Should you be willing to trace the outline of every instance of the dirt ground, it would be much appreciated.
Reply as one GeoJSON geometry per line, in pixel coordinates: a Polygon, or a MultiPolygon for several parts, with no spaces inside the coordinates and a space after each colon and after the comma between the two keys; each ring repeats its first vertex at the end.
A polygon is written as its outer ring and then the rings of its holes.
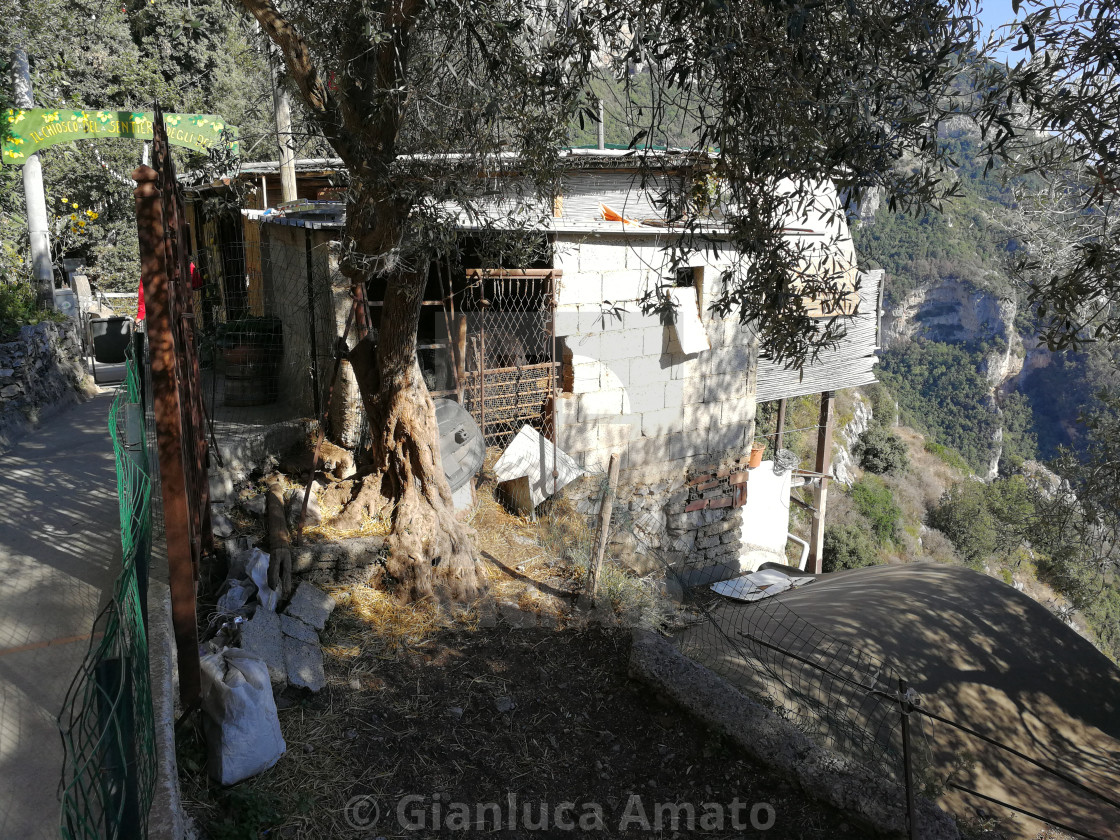
{"type": "Polygon", "coordinates": [[[627,676],[629,633],[618,629],[568,630],[485,628],[463,622],[440,629],[418,643],[354,642],[362,621],[355,611],[341,607],[328,633],[328,688],[316,697],[282,694],[280,718],[289,751],[272,770],[224,791],[206,780],[198,740],[181,747],[181,774],[189,810],[210,838],[357,838],[474,835],[521,837],[594,831],[601,837],[670,837],[863,838],[866,834],[834,810],[811,801],[795,787],[758,766],[627,676]],[[548,827],[539,828],[543,801],[548,827]]]}

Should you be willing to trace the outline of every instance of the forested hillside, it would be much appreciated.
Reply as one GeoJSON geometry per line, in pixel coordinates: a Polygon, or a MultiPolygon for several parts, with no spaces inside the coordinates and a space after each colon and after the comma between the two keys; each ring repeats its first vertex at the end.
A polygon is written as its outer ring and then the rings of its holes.
{"type": "Polygon", "coordinates": [[[863,264],[887,270],[883,346],[878,372],[882,385],[854,398],[875,404],[874,418],[867,427],[849,426],[845,442],[862,468],[831,506],[826,541],[828,568],[923,560],[960,563],[984,570],[1029,593],[1089,635],[1113,658],[1120,656],[1120,592],[1107,561],[1106,530],[1087,524],[1093,510],[1104,512],[1114,499],[1103,430],[1115,427],[1115,405],[1105,395],[1116,386],[1116,347],[1107,341],[1090,342],[1077,349],[1051,352],[1039,340],[1040,325],[1011,269],[1020,249],[1018,195],[1028,195],[1041,181],[1005,181],[998,171],[985,175],[974,134],[962,126],[944,141],[952,147],[961,195],[916,218],[866,206],[853,228],[863,264]],[[1091,494],[1097,500],[1075,499],[1073,491],[1091,494]],[[1096,479],[1085,480],[1094,462],[1096,479]]]}

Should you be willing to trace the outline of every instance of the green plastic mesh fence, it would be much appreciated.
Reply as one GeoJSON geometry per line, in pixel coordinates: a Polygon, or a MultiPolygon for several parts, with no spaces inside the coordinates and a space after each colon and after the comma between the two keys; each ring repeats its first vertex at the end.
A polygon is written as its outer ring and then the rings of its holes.
{"type": "Polygon", "coordinates": [[[155,746],[146,626],[146,594],[150,553],[152,484],[148,463],[139,367],[130,353],[126,378],[117,392],[110,411],[109,428],[113,442],[117,476],[123,561],[112,599],[95,621],[90,647],[66,697],[59,721],[65,752],[61,790],[60,836],[64,838],[146,838],[147,816],[153,795],[155,778],[155,746]]]}

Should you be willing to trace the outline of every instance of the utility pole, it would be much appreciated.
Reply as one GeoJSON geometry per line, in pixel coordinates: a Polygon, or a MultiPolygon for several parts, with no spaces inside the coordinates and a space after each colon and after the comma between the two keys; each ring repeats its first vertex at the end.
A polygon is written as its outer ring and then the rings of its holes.
{"type": "Polygon", "coordinates": [[[279,152],[279,164],[281,184],[281,198],[284,203],[295,201],[297,197],[296,184],[294,141],[292,136],[290,96],[282,83],[282,66],[273,53],[272,56],[274,105],[277,140],[279,152]]]}
{"type": "MultiPolygon", "coordinates": [[[[48,222],[40,159],[37,153],[29,156],[23,166],[23,177],[33,275],[36,283],[39,306],[54,308],[54,285],[48,222]]],[[[13,76],[16,106],[20,108],[32,108],[34,104],[27,51],[22,48],[16,48],[13,55],[13,76]]]]}
{"type": "Polygon", "coordinates": [[[597,147],[600,151],[605,149],[605,109],[604,100],[600,98],[598,101],[598,113],[599,117],[597,131],[597,147]]]}

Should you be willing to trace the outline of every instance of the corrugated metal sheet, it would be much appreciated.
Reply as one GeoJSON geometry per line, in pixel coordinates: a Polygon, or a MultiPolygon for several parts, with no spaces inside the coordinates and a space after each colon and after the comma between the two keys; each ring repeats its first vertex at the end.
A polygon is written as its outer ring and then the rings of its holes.
{"type": "Polygon", "coordinates": [[[818,360],[801,371],[788,369],[765,357],[765,351],[760,359],[757,380],[757,400],[763,402],[868,384],[876,381],[873,368],[878,359],[874,352],[878,349],[883,279],[884,271],[878,270],[860,274],[860,295],[861,301],[859,313],[847,324],[847,334],[836,348],[822,352],[818,360]]]}

